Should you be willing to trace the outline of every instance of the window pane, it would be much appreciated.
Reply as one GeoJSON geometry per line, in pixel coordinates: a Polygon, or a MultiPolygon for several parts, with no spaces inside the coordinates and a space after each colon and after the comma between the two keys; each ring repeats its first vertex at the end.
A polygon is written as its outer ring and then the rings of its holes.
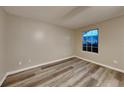
{"type": "Polygon", "coordinates": [[[83,35],[82,39],[82,43],[85,48],[87,44],[87,36],[83,36],[87,33],[83,32],[83,33],[82,37],[83,35]]]}
{"type": "Polygon", "coordinates": [[[89,35],[87,38],[87,46],[90,47],[91,47],[92,43],[92,41],[91,43],[92,39],[89,35]]]}
{"type": "Polygon", "coordinates": [[[91,47],[87,47],[87,51],[91,52],[91,47]]]}
{"type": "Polygon", "coordinates": [[[98,53],[98,29],[92,29],[88,31],[82,33],[82,44],[83,50],[87,51],[94,52],[98,53]],[[91,48],[92,48],[92,49],[91,50],[91,48]]]}
{"type": "Polygon", "coordinates": [[[92,44],[93,47],[98,47],[98,43],[94,43],[96,44],[92,44]]]}
{"type": "Polygon", "coordinates": [[[92,46],[94,47],[98,47],[98,35],[94,36],[92,36],[92,46]]]}
{"type": "Polygon", "coordinates": [[[99,53],[98,52],[98,48],[94,48],[93,46],[92,51],[93,52],[99,53]]]}
{"type": "Polygon", "coordinates": [[[83,51],[86,51],[86,47],[83,47],[83,51]]]}

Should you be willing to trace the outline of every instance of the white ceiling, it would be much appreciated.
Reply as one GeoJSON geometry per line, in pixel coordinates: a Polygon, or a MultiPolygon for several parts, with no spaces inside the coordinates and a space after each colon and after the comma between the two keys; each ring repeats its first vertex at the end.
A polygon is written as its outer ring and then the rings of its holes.
{"type": "Polygon", "coordinates": [[[99,22],[116,17],[122,15],[124,15],[124,7],[120,6],[26,6],[9,6],[7,7],[3,7],[4,10],[9,14],[25,17],[31,18],[39,20],[50,23],[65,27],[71,29],[75,29],[95,23],[99,22]]]}

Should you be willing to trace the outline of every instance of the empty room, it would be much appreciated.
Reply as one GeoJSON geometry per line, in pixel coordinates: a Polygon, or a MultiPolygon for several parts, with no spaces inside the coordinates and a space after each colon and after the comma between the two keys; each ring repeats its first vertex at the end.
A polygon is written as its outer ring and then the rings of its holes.
{"type": "Polygon", "coordinates": [[[0,86],[3,87],[124,87],[124,34],[124,6],[1,6],[0,9],[0,86]]]}

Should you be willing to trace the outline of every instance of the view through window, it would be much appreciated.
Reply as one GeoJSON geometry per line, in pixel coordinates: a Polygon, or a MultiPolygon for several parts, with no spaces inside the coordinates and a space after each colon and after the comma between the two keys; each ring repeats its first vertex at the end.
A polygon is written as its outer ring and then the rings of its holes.
{"type": "Polygon", "coordinates": [[[85,32],[82,32],[82,50],[85,51],[98,53],[98,29],[92,29],[85,32]]]}

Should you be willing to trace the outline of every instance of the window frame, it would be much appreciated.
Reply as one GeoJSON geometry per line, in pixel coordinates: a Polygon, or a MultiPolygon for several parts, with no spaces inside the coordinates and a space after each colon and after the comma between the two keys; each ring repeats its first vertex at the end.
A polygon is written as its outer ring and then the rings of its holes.
{"type": "MultiPolygon", "coordinates": [[[[95,53],[95,54],[99,54],[99,28],[92,28],[87,30],[87,31],[82,31],[82,37],[81,37],[81,40],[82,40],[82,52],[95,53]],[[86,50],[83,50],[84,47],[83,47],[83,32],[88,32],[93,30],[97,30],[98,33],[98,41],[97,42],[98,42],[98,47],[97,48],[98,48],[98,52],[94,52],[92,51],[92,48],[91,48],[91,51],[89,51],[87,50],[87,46],[86,46],[86,50]]],[[[91,47],[92,47],[92,46],[91,47]]]]}

